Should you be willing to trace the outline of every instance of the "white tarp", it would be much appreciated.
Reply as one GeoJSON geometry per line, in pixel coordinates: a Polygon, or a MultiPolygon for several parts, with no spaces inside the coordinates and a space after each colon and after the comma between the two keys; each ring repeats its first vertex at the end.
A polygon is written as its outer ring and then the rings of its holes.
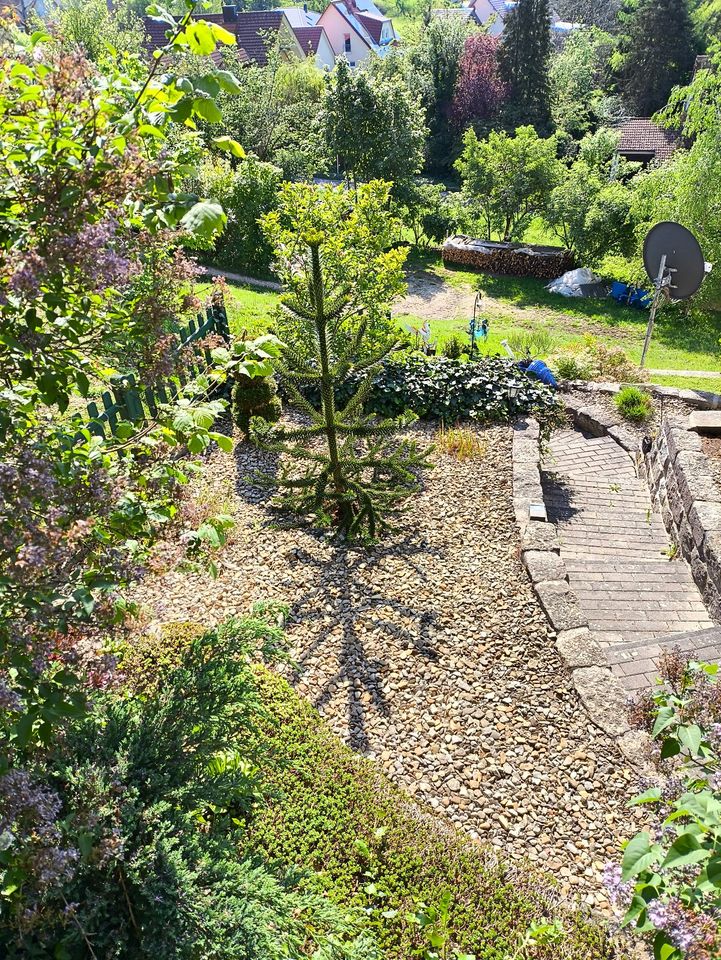
{"type": "Polygon", "coordinates": [[[548,284],[546,288],[551,292],[559,294],[568,297],[582,297],[584,294],[581,287],[598,283],[599,279],[592,271],[586,268],[578,268],[573,270],[568,271],[562,276],[548,284]]]}

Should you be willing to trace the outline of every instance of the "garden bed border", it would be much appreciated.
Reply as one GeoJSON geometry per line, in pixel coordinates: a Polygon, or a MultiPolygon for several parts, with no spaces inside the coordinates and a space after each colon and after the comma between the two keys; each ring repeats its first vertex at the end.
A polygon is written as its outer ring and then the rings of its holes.
{"type": "Polygon", "coordinates": [[[521,538],[521,559],[530,577],[533,588],[555,634],[555,646],[570,674],[571,681],[592,722],[616,741],[620,751],[630,762],[642,762],[646,743],[644,735],[631,729],[626,717],[628,701],[625,693],[609,667],[604,652],[590,628],[577,596],[570,585],[566,567],[562,558],[555,524],[547,520],[530,519],[530,505],[544,503],[541,479],[541,461],[542,457],[540,425],[534,418],[518,419],[513,426],[513,503],[521,538]]]}

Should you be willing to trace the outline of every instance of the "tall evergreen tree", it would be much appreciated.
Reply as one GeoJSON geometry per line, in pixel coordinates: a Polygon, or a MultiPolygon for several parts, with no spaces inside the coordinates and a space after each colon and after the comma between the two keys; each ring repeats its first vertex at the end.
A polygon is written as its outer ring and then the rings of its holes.
{"type": "Polygon", "coordinates": [[[530,123],[541,133],[548,132],[551,124],[549,69],[551,53],[551,20],[548,0],[520,0],[507,18],[504,30],[501,57],[501,74],[511,92],[506,111],[508,122],[513,126],[530,123]]]}
{"type": "Polygon", "coordinates": [[[694,30],[687,0],[635,0],[626,4],[626,26],[620,82],[626,109],[635,116],[650,116],[665,105],[673,87],[688,80],[693,66],[696,50],[694,30]]]}

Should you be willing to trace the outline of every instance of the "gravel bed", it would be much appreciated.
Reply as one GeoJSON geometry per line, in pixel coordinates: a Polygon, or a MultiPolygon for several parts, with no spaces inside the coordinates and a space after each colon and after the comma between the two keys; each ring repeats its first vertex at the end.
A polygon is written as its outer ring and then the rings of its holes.
{"type": "MultiPolygon", "coordinates": [[[[549,627],[519,560],[519,541],[512,508],[510,428],[494,427],[480,431],[486,445],[485,459],[460,462],[437,451],[422,492],[412,500],[394,532],[379,548],[348,548],[307,528],[299,529],[269,507],[268,498],[241,479],[261,466],[272,467],[272,458],[240,443],[232,456],[216,452],[208,460],[199,494],[208,503],[230,499],[238,523],[214,581],[196,573],[173,571],[146,580],[133,592],[152,623],[191,619],[210,624],[247,609],[256,600],[278,600],[290,605],[288,631],[296,668],[286,673],[297,690],[317,707],[341,739],[377,761],[394,781],[477,838],[492,843],[507,858],[520,863],[526,857],[554,873],[566,895],[579,895],[589,906],[607,908],[599,874],[606,861],[618,858],[619,841],[635,830],[626,806],[636,787],[635,777],[624,765],[611,740],[590,724],[555,649],[549,627]]],[[[418,425],[415,432],[430,439],[430,428],[418,425]]]]}

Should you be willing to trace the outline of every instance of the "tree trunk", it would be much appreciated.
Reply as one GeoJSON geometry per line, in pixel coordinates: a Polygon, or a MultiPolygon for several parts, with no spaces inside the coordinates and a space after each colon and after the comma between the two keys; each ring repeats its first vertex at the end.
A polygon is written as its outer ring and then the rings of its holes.
{"type": "MultiPolygon", "coordinates": [[[[328,449],[331,475],[337,494],[343,494],[346,489],[338,453],[338,444],[335,420],[335,402],[328,350],[326,320],[324,312],[324,291],[318,244],[311,248],[313,288],[315,311],[315,323],[318,339],[321,370],[321,391],[322,405],[328,449]]],[[[350,504],[341,504],[340,526],[347,528],[353,520],[350,504]]]]}

